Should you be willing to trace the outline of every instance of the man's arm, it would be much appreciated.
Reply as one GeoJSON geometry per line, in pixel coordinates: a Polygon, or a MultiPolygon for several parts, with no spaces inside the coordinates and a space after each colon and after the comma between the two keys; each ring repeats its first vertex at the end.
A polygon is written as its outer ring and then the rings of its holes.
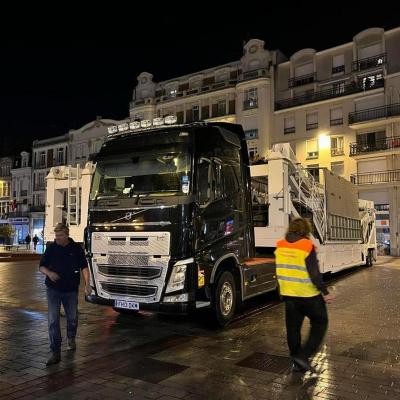
{"type": "Polygon", "coordinates": [[[82,269],[82,274],[84,278],[85,284],[85,295],[88,296],[91,294],[92,290],[90,284],[90,276],[89,269],[90,268],[86,267],[82,269]]]}
{"type": "Polygon", "coordinates": [[[323,282],[323,277],[319,269],[319,265],[316,253],[314,246],[311,252],[305,261],[306,263],[307,270],[310,276],[312,282],[322,294],[325,302],[329,303],[335,299],[335,296],[330,294],[324,281],[323,282]]]}
{"type": "Polygon", "coordinates": [[[39,271],[45,275],[53,282],[55,282],[60,279],[59,275],[55,272],[49,269],[50,265],[50,248],[47,248],[40,261],[39,266],[39,271]]]}

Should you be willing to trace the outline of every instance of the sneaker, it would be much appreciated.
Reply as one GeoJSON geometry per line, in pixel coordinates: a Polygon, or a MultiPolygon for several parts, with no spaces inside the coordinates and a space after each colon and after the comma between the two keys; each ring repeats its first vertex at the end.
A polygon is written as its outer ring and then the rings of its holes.
{"type": "Polygon", "coordinates": [[[58,352],[52,352],[51,356],[48,359],[46,363],[46,366],[48,366],[56,364],[60,362],[61,358],[60,353],[58,352]]]}
{"type": "Polygon", "coordinates": [[[76,349],[76,345],[75,338],[68,338],[68,342],[67,347],[68,350],[74,350],[76,349]]]}
{"type": "Polygon", "coordinates": [[[313,372],[311,373],[316,373],[316,370],[312,367],[308,361],[308,360],[298,357],[292,357],[294,363],[296,364],[303,369],[303,370],[313,372]]]}
{"type": "Polygon", "coordinates": [[[302,367],[295,362],[293,362],[292,369],[293,372],[304,373],[308,371],[302,367]]]}

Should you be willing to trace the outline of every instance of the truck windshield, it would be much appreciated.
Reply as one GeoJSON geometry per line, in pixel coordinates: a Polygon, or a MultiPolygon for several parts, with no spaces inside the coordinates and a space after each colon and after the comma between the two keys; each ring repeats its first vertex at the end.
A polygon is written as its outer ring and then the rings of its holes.
{"type": "Polygon", "coordinates": [[[145,194],[149,196],[161,196],[188,195],[190,186],[190,155],[185,152],[158,152],[153,151],[134,154],[129,156],[113,157],[102,159],[97,162],[96,169],[92,184],[91,195],[92,200],[102,197],[131,197],[138,194],[145,194]]]}

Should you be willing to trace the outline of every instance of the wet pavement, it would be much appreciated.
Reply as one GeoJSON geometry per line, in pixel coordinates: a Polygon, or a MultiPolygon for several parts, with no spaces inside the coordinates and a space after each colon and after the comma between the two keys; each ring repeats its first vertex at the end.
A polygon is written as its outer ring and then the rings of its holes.
{"type": "Polygon", "coordinates": [[[305,399],[335,400],[340,399],[400,399],[400,260],[383,256],[373,268],[359,268],[334,277],[329,283],[338,300],[329,306],[330,324],[325,344],[313,361],[319,373],[317,377],[292,373],[286,347],[283,308],[274,295],[265,296],[260,300],[252,301],[230,326],[223,330],[214,330],[208,324],[207,315],[203,313],[189,317],[172,317],[143,313],[136,316],[121,316],[109,308],[85,303],[81,293],[80,314],[76,352],[68,352],[63,342],[62,363],[47,369],[44,364],[48,356],[47,317],[43,278],[33,261],[4,262],[0,264],[0,399],[161,399],[165,400],[182,399],[280,399],[284,400],[305,399]]]}

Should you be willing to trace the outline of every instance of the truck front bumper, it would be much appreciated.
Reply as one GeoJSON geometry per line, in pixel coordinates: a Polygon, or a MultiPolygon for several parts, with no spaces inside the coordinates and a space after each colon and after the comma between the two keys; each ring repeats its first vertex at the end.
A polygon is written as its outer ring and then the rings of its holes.
{"type": "MultiPolygon", "coordinates": [[[[148,303],[139,303],[139,310],[152,311],[160,313],[169,314],[188,314],[192,312],[196,309],[195,301],[190,301],[186,302],[170,302],[148,303]]],[[[114,307],[114,299],[105,299],[99,296],[93,294],[88,296],[85,296],[85,300],[91,303],[114,307]]]]}

